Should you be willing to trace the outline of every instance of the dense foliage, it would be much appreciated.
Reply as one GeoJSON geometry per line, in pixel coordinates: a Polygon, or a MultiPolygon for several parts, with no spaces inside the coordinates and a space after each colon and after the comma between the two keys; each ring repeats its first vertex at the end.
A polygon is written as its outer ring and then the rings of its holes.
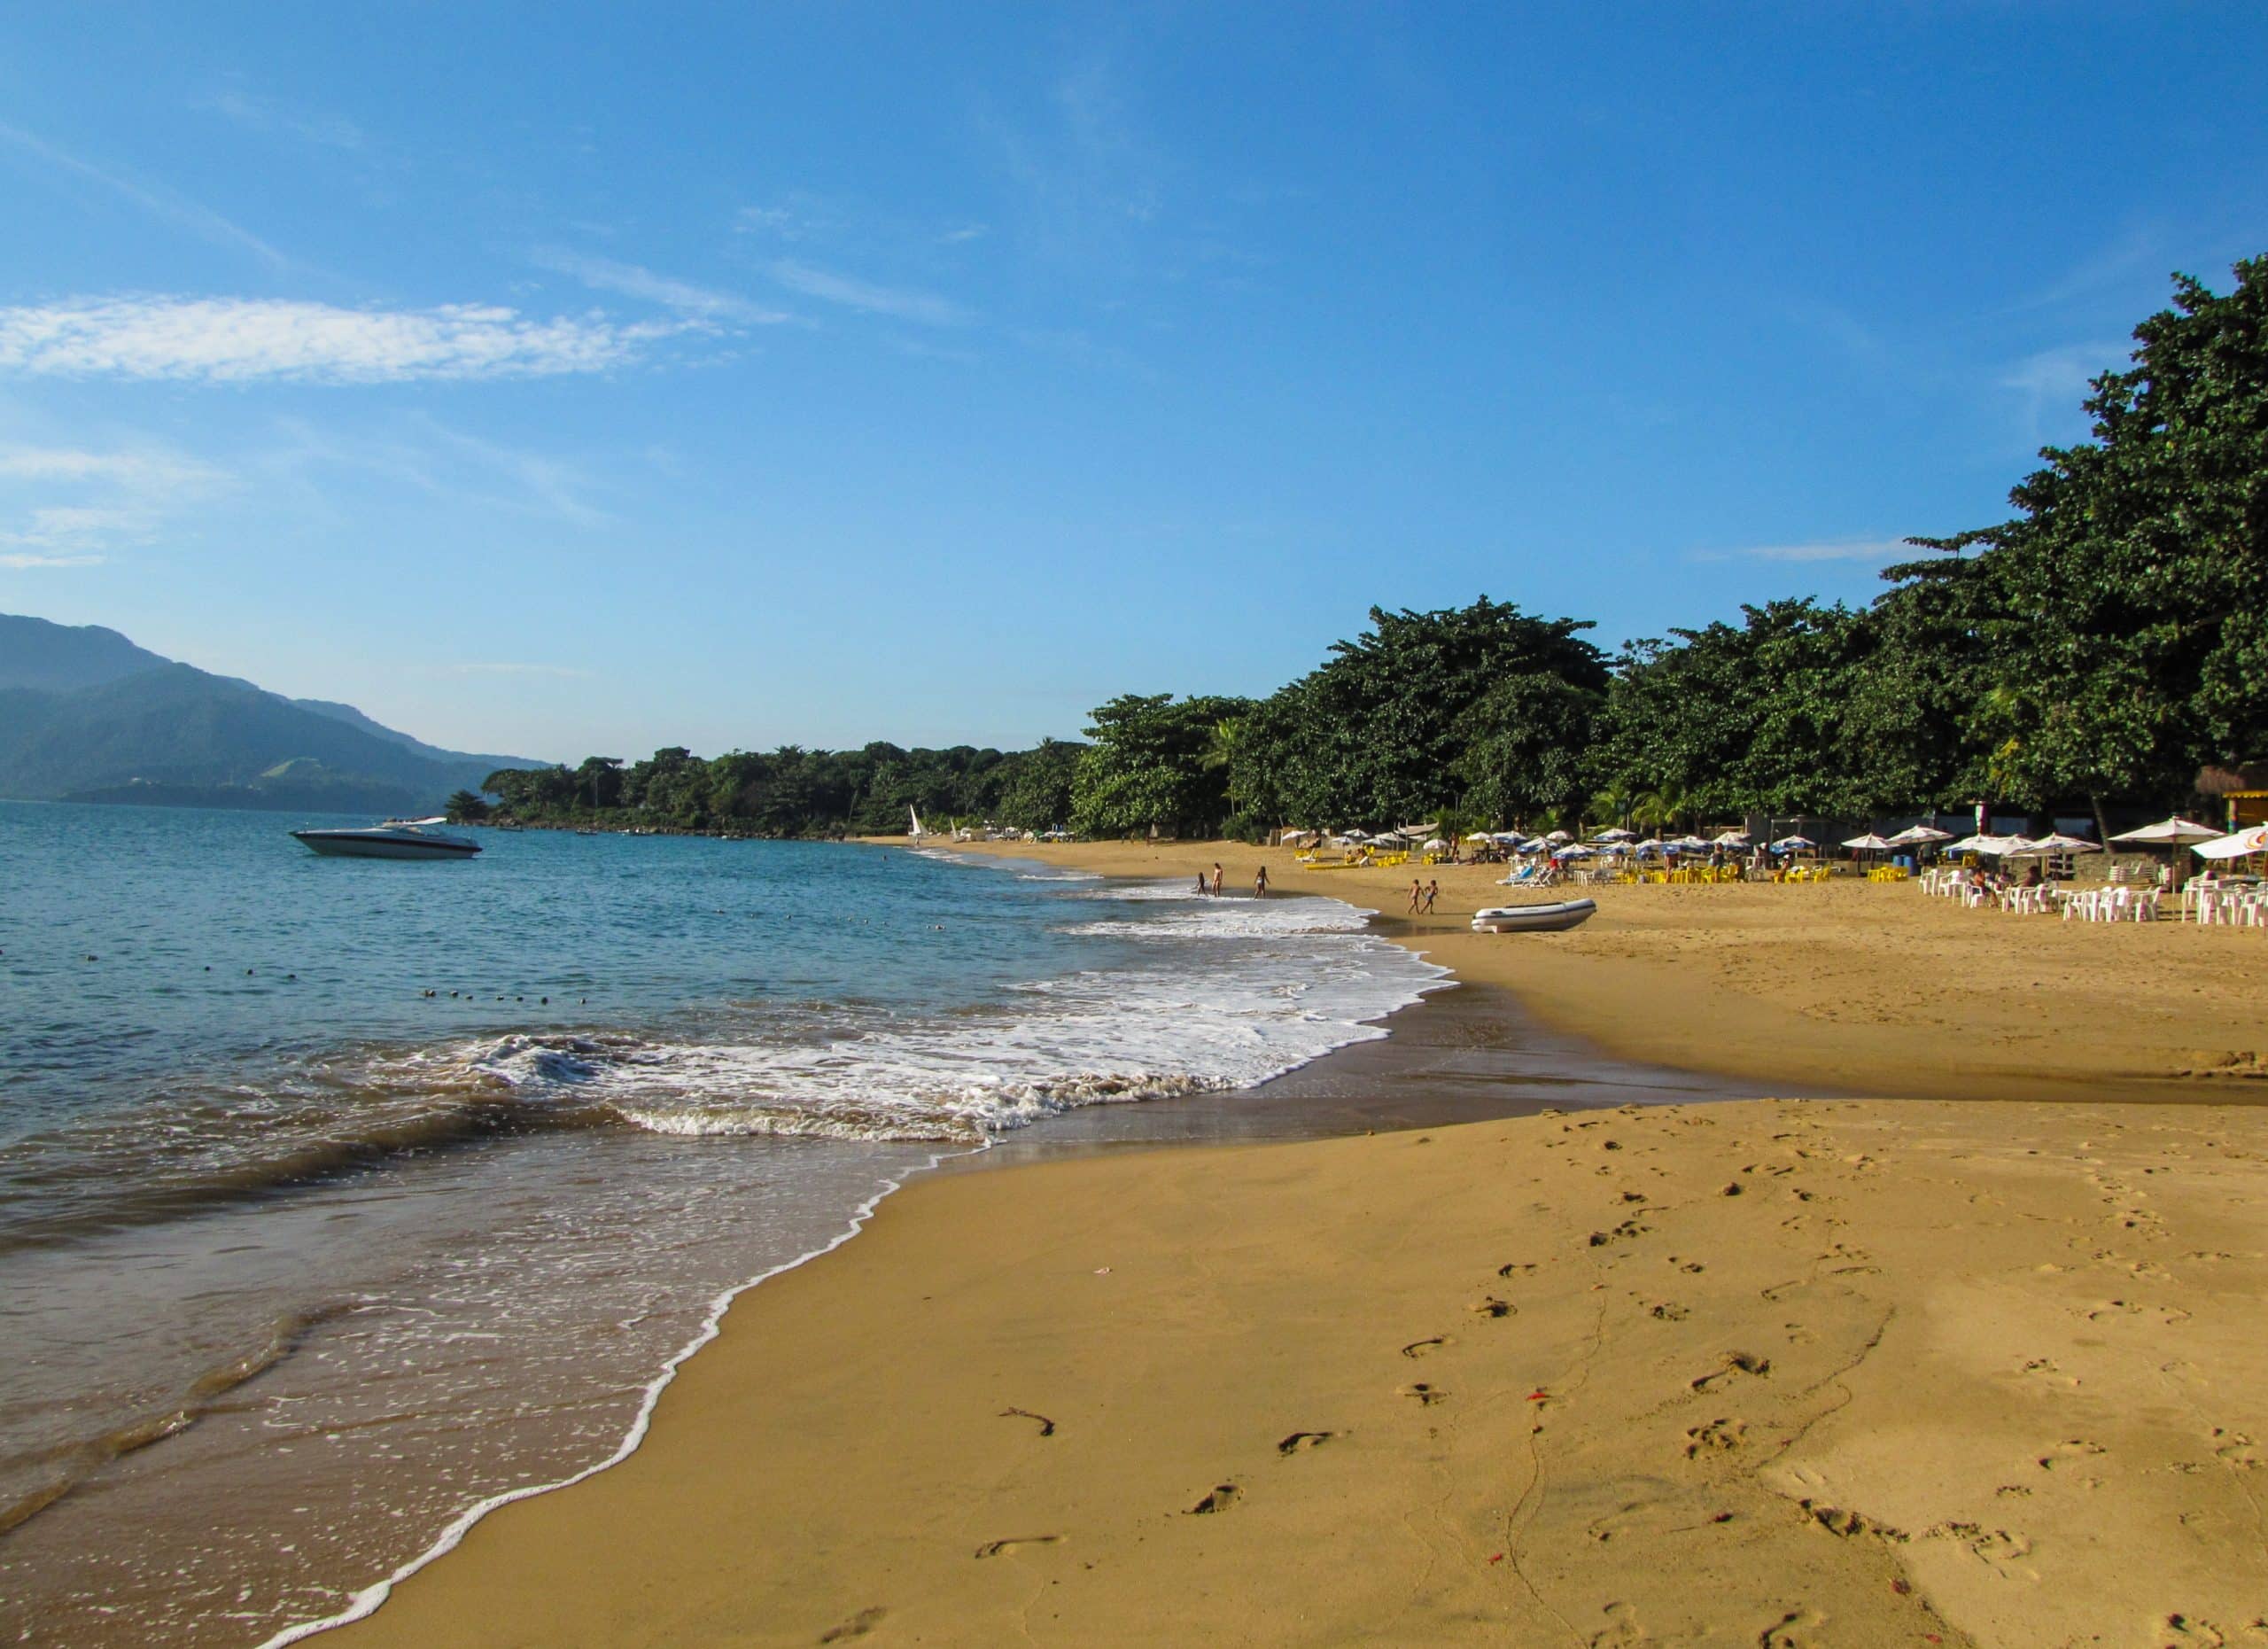
{"type": "Polygon", "coordinates": [[[1034,830],[1054,828],[1070,818],[1072,774],[1079,747],[1048,740],[1034,750],[1010,753],[970,748],[907,750],[882,742],[851,751],[808,751],[790,745],[768,753],[734,751],[706,760],[676,746],[632,764],[617,758],[591,757],[577,766],[503,771],[490,775],[484,787],[499,798],[497,813],[522,821],[721,832],[773,836],[904,833],[914,807],[932,828],[955,819],[990,820],[1034,830]]]}
{"type": "Polygon", "coordinates": [[[2016,518],[1944,539],[1911,541],[1934,555],[1886,570],[1890,588],[1866,609],[1786,599],[1744,608],[1741,619],[1628,642],[1612,660],[1584,637],[1588,622],[1541,617],[1485,597],[1463,610],[1371,611],[1371,628],[1265,700],[1126,695],[1095,710],[1085,747],[1053,743],[1009,755],[988,751],[734,753],[705,762],[673,749],[631,766],[597,758],[576,769],[493,776],[505,811],[525,818],[586,816],[776,834],[903,830],[909,802],[933,821],[976,817],[1032,830],[1068,823],[1085,835],[1257,833],[1274,827],[1629,821],[1666,827],[1749,813],[1876,818],[1988,801],[2030,813],[2186,802],[2201,769],[2268,757],[2268,259],[2241,262],[2227,296],[2179,276],[2172,307],[2138,327],[2132,364],[2093,381],[2092,441],[2055,449],[2011,493],[2016,518]]]}

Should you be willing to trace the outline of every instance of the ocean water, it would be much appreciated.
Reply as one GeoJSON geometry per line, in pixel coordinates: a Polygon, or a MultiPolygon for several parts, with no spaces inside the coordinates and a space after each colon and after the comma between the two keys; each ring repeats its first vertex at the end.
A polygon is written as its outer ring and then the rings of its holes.
{"type": "Polygon", "coordinates": [[[344,1609],[485,1504],[597,1467],[633,1444],[659,1382],[740,1288],[846,1238],[880,1195],[934,1163],[1075,1109],[1251,1085],[1354,1040],[1440,979],[1439,971],[1367,933],[1361,912],[1324,898],[1198,900],[1183,890],[859,846],[489,832],[478,860],[430,865],[315,858],[284,834],[303,820],[206,812],[0,804],[0,1636],[27,1642],[259,1643],[344,1609]]]}

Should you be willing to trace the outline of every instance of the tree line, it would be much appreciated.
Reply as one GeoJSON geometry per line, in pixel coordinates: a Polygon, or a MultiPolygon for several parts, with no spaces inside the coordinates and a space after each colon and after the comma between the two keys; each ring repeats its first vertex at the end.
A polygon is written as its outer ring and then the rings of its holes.
{"type": "Polygon", "coordinates": [[[2232,767],[2268,754],[2268,257],[2239,262],[2225,296],[2177,276],[2171,306],[2138,326],[2130,366],[2096,377],[2085,402],[2093,439],[2054,449],[2011,491],[2012,518],[1942,539],[1914,538],[1916,557],[1884,570],[1886,590],[1864,608],[1795,598],[1743,607],[1741,618],[1601,649],[1587,620],[1538,616],[1485,597],[1461,610],[1371,611],[1371,627],[1267,698],[1127,694],[1094,710],[1084,744],[1047,740],[1032,751],[737,751],[707,760],[672,749],[635,765],[594,757],[579,767],[492,774],[501,812],[537,822],[579,819],[784,836],[903,831],[909,804],[932,821],[982,819],[1033,831],[1062,825],[1087,836],[1262,834],[1284,825],[1375,827],[1424,819],[1531,827],[1612,820],[1666,826],[1754,813],[1846,818],[1965,807],[1978,799],[2031,813],[2186,803],[2204,767],[2232,767]]]}

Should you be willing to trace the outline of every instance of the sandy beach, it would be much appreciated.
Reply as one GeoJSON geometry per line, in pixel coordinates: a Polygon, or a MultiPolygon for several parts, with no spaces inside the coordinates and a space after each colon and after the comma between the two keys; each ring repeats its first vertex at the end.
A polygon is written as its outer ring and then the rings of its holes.
{"type": "MultiPolygon", "coordinates": [[[[1465,977],[1508,986],[1544,1019],[1619,1054],[1754,1079],[1757,1099],[1542,1116],[1300,1144],[1122,1152],[928,1179],[889,1199],[856,1241],[747,1295],[664,1396],[646,1446],[613,1472],[494,1514],[346,1638],[408,1645],[1080,1642],[2171,1645],[2268,1643],[2262,1295],[2268,1287],[2268,1113],[2242,1103],[2267,1025],[2247,980],[2263,957],[2257,933],[2078,927],[1956,909],[1899,886],[1606,889],[1589,927],[1552,938],[1476,939],[1460,914],[1489,898],[1488,872],[1446,869],[1437,918],[1394,930],[1465,977]]],[[[1187,876],[1217,859],[1248,888],[1255,850],[1204,846],[1008,850],[1121,874],[1187,876]]],[[[1406,873],[1294,874],[1271,853],[1271,879],[1387,908],[1406,873]]]]}

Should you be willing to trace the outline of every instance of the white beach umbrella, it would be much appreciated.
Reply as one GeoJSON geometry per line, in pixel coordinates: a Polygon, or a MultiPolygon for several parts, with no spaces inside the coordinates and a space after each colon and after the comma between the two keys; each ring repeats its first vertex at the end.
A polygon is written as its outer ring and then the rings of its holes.
{"type": "Polygon", "coordinates": [[[1949,854],[1974,852],[1998,855],[2007,852],[2010,838],[1979,833],[1946,844],[1944,851],[1949,854]]]}
{"type": "Polygon", "coordinates": [[[2219,838],[2223,833],[2217,828],[2177,815],[2111,837],[2111,842],[2151,844],[2181,844],[2205,842],[2219,838]]]}
{"type": "Polygon", "coordinates": [[[1710,845],[1730,847],[1744,847],[1750,844],[1750,837],[1744,832],[1728,829],[1711,840],[1710,845]]]}
{"type": "Polygon", "coordinates": [[[1808,838],[1796,833],[1779,839],[1768,844],[1773,852],[1790,852],[1815,847],[1817,844],[1808,838]]]}
{"type": "Polygon", "coordinates": [[[1571,843],[1556,848],[1551,857],[1559,860],[1566,860],[1595,856],[1596,850],[1585,844],[1571,843]]]}
{"type": "Polygon", "coordinates": [[[1915,846],[1952,840],[1952,833],[1941,830],[1929,825],[1918,823],[1887,838],[1889,844],[1893,847],[1915,846]]]}
{"type": "Polygon", "coordinates": [[[1421,851],[1432,852],[1445,850],[1451,845],[1445,838],[1435,836],[1424,841],[1421,851]]]}
{"type": "Polygon", "coordinates": [[[1892,846],[1892,843],[1875,833],[1869,833],[1845,841],[1840,844],[1846,848],[1862,851],[1887,851],[1892,846]]]}
{"type": "Polygon", "coordinates": [[[1491,833],[1491,839],[1497,843],[1509,845],[1518,844],[1524,839],[1518,831],[1499,831],[1491,833]]]}
{"type": "Polygon", "coordinates": [[[2048,836],[2032,841],[2023,847],[2011,850],[2012,855],[2042,855],[2071,854],[2105,851],[2101,844],[2060,833],[2052,833],[2048,836]]]}
{"type": "Polygon", "coordinates": [[[2251,827],[2213,840],[2194,844],[2191,851],[2206,859],[2218,860],[2233,859],[2268,851],[2268,823],[2251,827]]]}
{"type": "Polygon", "coordinates": [[[1361,843],[1370,840],[1368,834],[1359,829],[1344,831],[1344,840],[1353,843],[1361,843]]]}
{"type": "Polygon", "coordinates": [[[1546,835],[1543,839],[1548,843],[1554,844],[1565,844],[1572,842],[1573,838],[1570,833],[1564,830],[1553,830],[1546,835]]]}
{"type": "Polygon", "coordinates": [[[1705,849],[1714,844],[1708,839],[1689,833],[1685,836],[1674,840],[1671,844],[1684,850],[1696,850],[1705,849]]]}
{"type": "Polygon", "coordinates": [[[1659,837],[1643,839],[1636,844],[1634,851],[1641,854],[1658,853],[1662,852],[1669,844],[1659,837]]]}
{"type": "Polygon", "coordinates": [[[1463,838],[1465,844],[1491,844],[1495,838],[1487,832],[1474,832],[1463,838]]]}
{"type": "Polygon", "coordinates": [[[1628,841],[1636,839],[1637,832],[1617,826],[1597,832],[1592,839],[1599,843],[1628,841]]]}

